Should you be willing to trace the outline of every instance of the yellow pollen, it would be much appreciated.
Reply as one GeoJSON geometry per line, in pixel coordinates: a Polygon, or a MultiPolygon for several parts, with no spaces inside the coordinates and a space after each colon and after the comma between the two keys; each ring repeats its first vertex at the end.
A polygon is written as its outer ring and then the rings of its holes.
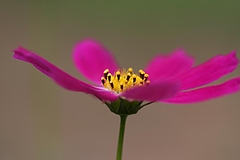
{"type": "Polygon", "coordinates": [[[128,73],[132,74],[133,73],[133,69],[132,68],[128,68],[128,73]]]}
{"type": "Polygon", "coordinates": [[[128,68],[128,70],[122,69],[124,70],[119,70],[112,74],[109,71],[109,69],[104,70],[103,75],[103,77],[101,77],[101,81],[103,86],[108,89],[114,91],[118,93],[120,93],[126,90],[135,86],[138,86],[149,85],[150,83],[149,79],[148,81],[149,75],[144,72],[143,70],[139,70],[139,74],[134,74],[134,73],[132,68],[128,68]]]}

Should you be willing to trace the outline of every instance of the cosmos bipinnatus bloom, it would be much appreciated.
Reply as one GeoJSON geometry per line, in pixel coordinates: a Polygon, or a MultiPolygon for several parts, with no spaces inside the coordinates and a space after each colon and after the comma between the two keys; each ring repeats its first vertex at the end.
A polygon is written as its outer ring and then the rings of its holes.
{"type": "Polygon", "coordinates": [[[224,55],[218,55],[199,65],[194,65],[194,58],[188,55],[184,50],[178,49],[167,55],[158,55],[154,58],[143,68],[136,71],[132,68],[121,68],[116,61],[111,53],[98,42],[91,39],[87,39],[76,44],[73,50],[73,62],[80,73],[96,85],[92,85],[77,79],[68,74],[38,55],[22,47],[15,48],[13,58],[27,62],[31,64],[43,73],[54,80],[60,86],[68,90],[90,94],[99,99],[107,105],[112,112],[121,115],[127,115],[134,114],[144,106],[154,102],[175,103],[179,104],[184,103],[192,103],[204,101],[226,95],[239,91],[240,85],[240,77],[233,78],[221,84],[204,86],[219,79],[235,70],[238,65],[239,61],[236,56],[236,50],[224,55]]]}

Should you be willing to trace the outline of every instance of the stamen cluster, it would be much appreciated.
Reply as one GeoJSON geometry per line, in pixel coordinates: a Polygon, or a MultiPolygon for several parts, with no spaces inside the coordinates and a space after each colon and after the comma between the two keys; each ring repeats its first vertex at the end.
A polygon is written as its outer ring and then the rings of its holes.
{"type": "Polygon", "coordinates": [[[102,77],[101,78],[102,85],[106,88],[110,90],[112,90],[118,93],[119,93],[134,86],[138,86],[147,85],[151,82],[148,79],[149,75],[144,72],[143,70],[139,70],[139,74],[136,74],[134,73],[132,68],[128,68],[128,70],[120,70],[116,71],[113,75],[109,72],[109,69],[106,69],[103,73],[104,76],[102,77]]]}

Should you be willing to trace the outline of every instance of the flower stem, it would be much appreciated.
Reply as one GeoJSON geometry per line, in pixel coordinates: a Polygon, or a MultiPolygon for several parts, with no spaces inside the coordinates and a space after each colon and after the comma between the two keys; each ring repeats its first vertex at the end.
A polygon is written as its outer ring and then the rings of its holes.
{"type": "Polygon", "coordinates": [[[119,130],[118,145],[116,159],[117,160],[122,160],[122,151],[123,147],[124,135],[125,127],[127,116],[128,115],[120,115],[120,126],[119,130]]]}

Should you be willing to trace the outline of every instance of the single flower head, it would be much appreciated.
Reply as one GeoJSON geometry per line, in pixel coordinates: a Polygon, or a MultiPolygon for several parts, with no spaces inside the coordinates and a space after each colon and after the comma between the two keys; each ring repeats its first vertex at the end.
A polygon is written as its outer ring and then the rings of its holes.
{"type": "Polygon", "coordinates": [[[219,55],[198,66],[194,66],[194,59],[182,50],[176,50],[172,53],[166,56],[160,55],[156,56],[144,69],[141,69],[136,72],[131,68],[120,68],[118,64],[108,50],[104,48],[101,44],[93,40],[88,39],[80,42],[73,48],[73,61],[79,71],[87,78],[96,85],[91,85],[75,78],[60,69],[36,54],[22,47],[15,48],[13,58],[21,60],[30,63],[43,73],[51,78],[62,87],[72,91],[82,92],[93,95],[105,103],[111,111],[117,114],[134,114],[144,106],[153,102],[180,103],[191,103],[198,102],[218,97],[239,91],[240,77],[234,78],[228,81],[218,85],[203,87],[207,84],[210,83],[235,70],[239,62],[236,56],[236,50],[226,55],[219,55]],[[144,101],[150,102],[146,104],[143,104],[144,101]]]}

